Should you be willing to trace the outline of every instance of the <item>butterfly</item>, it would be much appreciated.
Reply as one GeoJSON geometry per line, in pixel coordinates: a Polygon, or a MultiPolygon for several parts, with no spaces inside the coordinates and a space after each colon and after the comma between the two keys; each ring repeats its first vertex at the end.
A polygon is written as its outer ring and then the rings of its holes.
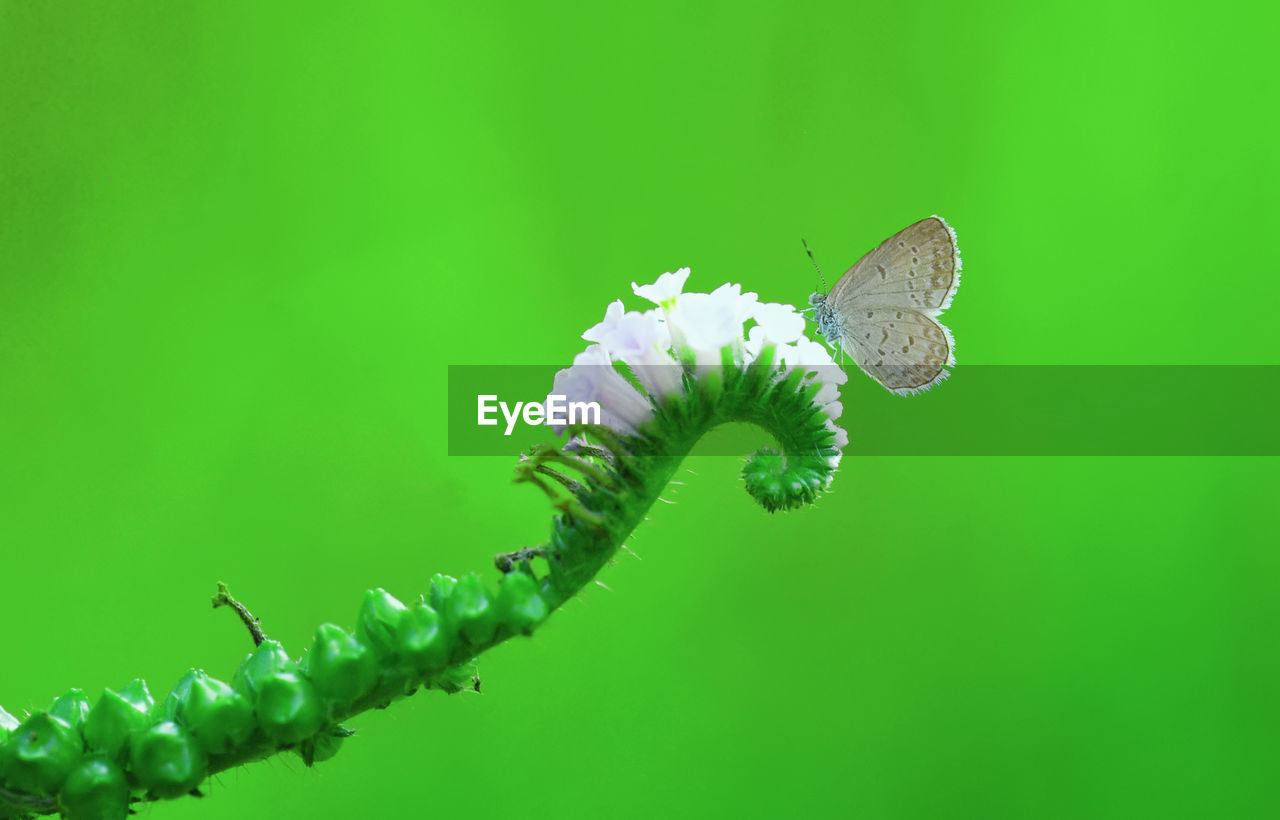
{"type": "Polygon", "coordinates": [[[950,375],[946,367],[955,366],[954,339],[949,329],[935,318],[949,306],[960,281],[961,261],[954,231],[940,216],[930,216],[894,234],[856,262],[827,293],[814,292],[808,300],[819,332],[833,348],[837,345],[852,356],[860,369],[891,392],[902,395],[924,392],[950,375]]]}

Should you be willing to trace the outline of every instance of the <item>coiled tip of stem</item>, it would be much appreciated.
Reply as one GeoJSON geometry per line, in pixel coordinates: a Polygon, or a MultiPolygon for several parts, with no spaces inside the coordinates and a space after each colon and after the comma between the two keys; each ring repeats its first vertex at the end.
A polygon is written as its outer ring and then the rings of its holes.
{"type": "Polygon", "coordinates": [[[787,456],[774,448],[762,448],[750,456],[743,468],[742,474],[748,493],[769,512],[792,509],[815,502],[818,495],[829,483],[832,471],[827,458],[787,456]]]}

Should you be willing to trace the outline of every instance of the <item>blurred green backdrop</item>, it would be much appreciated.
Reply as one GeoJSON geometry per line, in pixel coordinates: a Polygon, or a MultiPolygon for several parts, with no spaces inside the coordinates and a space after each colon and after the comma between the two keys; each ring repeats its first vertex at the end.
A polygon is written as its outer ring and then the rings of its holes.
{"type": "MultiPolygon", "coordinates": [[[[535,490],[509,485],[510,459],[446,457],[442,400],[448,363],[566,363],[608,302],[664,271],[691,264],[694,288],[738,280],[768,299],[802,302],[815,283],[798,238],[807,237],[831,276],[906,223],[937,211],[957,226],[966,278],[949,318],[963,363],[1278,363],[1270,313],[1278,297],[1275,13],[1262,4],[962,3],[320,4],[0,1],[0,612],[5,624],[0,703],[13,712],[41,707],[72,684],[96,693],[143,675],[160,695],[192,664],[227,678],[248,647],[232,614],[208,608],[215,581],[224,579],[296,653],[322,620],[350,625],[365,587],[414,596],[431,572],[487,568],[492,553],[541,541],[550,515],[535,490]]],[[[832,496],[813,509],[770,518],[740,491],[736,459],[704,457],[644,527],[604,581],[537,633],[483,657],[484,695],[418,697],[362,719],[340,757],[311,771],[284,757],[218,776],[207,797],[147,809],[156,818],[311,816],[667,816],[1064,817],[1276,817],[1278,563],[1272,527],[1280,466],[1263,458],[848,458],[832,496]]],[[[857,453],[857,408],[845,413],[857,453]]]]}

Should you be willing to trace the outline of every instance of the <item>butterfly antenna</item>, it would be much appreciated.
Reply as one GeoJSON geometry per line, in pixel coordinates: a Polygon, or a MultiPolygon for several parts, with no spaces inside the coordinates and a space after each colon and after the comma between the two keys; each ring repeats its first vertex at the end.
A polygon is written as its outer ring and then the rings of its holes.
{"type": "Polygon", "coordinates": [[[802,238],[802,242],[809,257],[812,263],[819,275],[821,280],[824,294],[829,291],[828,290],[827,284],[820,268],[812,251],[808,245],[806,240],[802,238]]]}

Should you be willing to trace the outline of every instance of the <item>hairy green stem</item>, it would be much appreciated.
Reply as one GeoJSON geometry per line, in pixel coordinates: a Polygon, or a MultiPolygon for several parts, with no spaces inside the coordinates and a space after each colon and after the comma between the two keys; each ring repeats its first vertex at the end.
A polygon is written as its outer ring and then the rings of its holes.
{"type": "Polygon", "coordinates": [[[380,589],[367,592],[353,633],[325,623],[318,629],[313,646],[296,661],[265,636],[257,618],[220,583],[212,606],[233,608],[256,644],[229,685],[193,668],[161,704],[153,701],[144,683],[136,681],[117,692],[106,691],[92,709],[84,693],[74,689],[20,723],[0,708],[0,818],[55,813],[78,818],[120,818],[134,801],[170,798],[193,793],[206,776],[290,749],[310,765],[329,758],[352,732],[341,723],[371,708],[382,708],[423,688],[480,690],[475,657],[513,636],[529,633],[597,576],[657,500],[697,441],[709,430],[724,422],[750,422],[774,435],[780,450],[763,449],[749,459],[742,473],[749,493],[770,512],[810,503],[829,484],[838,452],[832,425],[814,399],[819,386],[796,371],[785,374],[772,367],[772,349],[766,348],[749,367],[731,365],[697,375],[689,364],[682,393],[654,401],[655,415],[630,434],[599,426],[574,428],[565,448],[540,446],[521,459],[515,480],[539,486],[557,510],[546,544],[498,555],[494,563],[504,574],[496,593],[473,573],[457,579],[437,574],[422,600],[404,605],[380,589]],[[546,566],[539,577],[534,562],[546,566]]]}

